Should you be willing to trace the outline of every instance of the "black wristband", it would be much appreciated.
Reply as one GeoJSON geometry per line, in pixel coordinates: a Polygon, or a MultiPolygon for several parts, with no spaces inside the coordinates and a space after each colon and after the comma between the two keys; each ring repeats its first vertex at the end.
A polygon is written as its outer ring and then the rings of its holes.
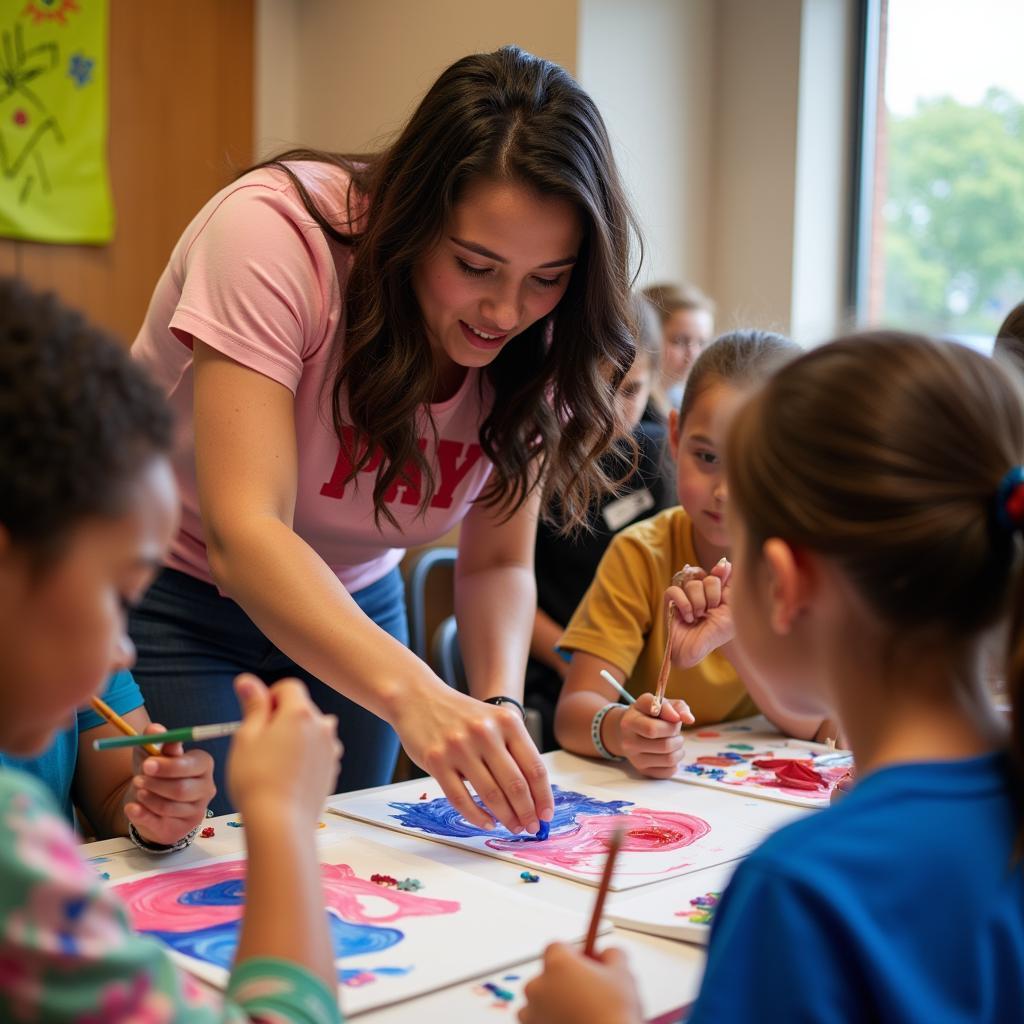
{"type": "Polygon", "coordinates": [[[495,706],[510,705],[514,706],[519,712],[525,723],[526,717],[525,709],[521,702],[514,698],[502,695],[487,698],[484,702],[495,706]]]}

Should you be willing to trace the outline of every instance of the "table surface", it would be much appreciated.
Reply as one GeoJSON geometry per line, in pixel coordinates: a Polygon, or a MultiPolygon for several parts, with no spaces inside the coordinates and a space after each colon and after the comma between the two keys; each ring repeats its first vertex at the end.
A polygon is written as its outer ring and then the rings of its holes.
{"type": "MultiPolygon", "coordinates": [[[[705,961],[705,948],[619,928],[603,937],[603,945],[615,945],[626,951],[641,992],[645,1016],[648,1021],[678,1020],[681,1010],[696,997],[705,961]]],[[[393,1024],[410,1021],[492,1022],[503,1017],[511,1022],[522,1003],[522,988],[540,969],[539,959],[503,971],[358,1016],[368,1024],[393,1024]],[[496,981],[516,995],[501,1015],[495,1009],[495,998],[480,993],[481,981],[496,981]],[[506,973],[520,976],[514,983],[500,981],[506,973]]],[[[324,812],[318,840],[329,843],[353,834],[466,871],[523,893],[524,885],[516,865],[469,851],[324,812]]],[[[180,868],[244,850],[244,829],[227,826],[237,815],[209,819],[216,836],[197,840],[191,848],[159,859],[138,850],[126,839],[107,840],[83,845],[83,856],[103,859],[96,868],[109,874],[111,881],[154,868],[180,868]]],[[[689,786],[672,780],[649,780],[621,767],[557,751],[543,755],[550,771],[574,786],[613,788],[619,797],[636,801],[682,801],[689,786]]],[[[596,888],[539,871],[541,882],[527,886],[530,896],[579,913],[583,931],[589,919],[596,888]]],[[[794,806],[771,802],[770,824],[777,828],[810,812],[794,806]]],[[[742,817],[746,801],[737,794],[702,789],[703,794],[713,793],[732,814],[742,817]]],[[[609,895],[609,903],[637,893],[635,889],[609,895]]],[[[758,826],[765,827],[764,807],[759,807],[758,826]]],[[[364,792],[387,792],[392,786],[386,786],[364,792]]],[[[651,886],[671,885],[669,880],[651,886]]]]}

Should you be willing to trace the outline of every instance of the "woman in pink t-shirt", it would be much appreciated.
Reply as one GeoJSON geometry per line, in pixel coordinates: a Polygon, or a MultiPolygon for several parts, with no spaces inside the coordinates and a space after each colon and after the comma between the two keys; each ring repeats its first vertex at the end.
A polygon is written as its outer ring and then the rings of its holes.
{"type": "Polygon", "coordinates": [[[133,351],[160,382],[178,413],[182,434],[176,463],[184,516],[168,565],[130,621],[138,652],[136,676],[155,715],[170,726],[235,718],[230,681],[240,671],[304,677],[321,707],[336,714],[347,751],[343,787],[349,789],[389,782],[399,737],[412,758],[433,774],[458,810],[474,824],[533,831],[554,812],[545,769],[523,726],[519,703],[535,605],[532,555],[537,516],[555,494],[569,523],[583,521],[590,502],[608,485],[598,460],[617,433],[613,397],[634,355],[628,312],[629,250],[633,225],[602,120],[591,100],[562,68],[512,47],[460,59],[440,76],[390,149],[361,161],[297,150],[247,173],[212,198],[184,232],[161,278],[133,351]],[[451,689],[407,649],[403,596],[397,565],[405,547],[435,539],[461,522],[456,584],[458,633],[472,698],[451,689]],[[466,793],[468,780],[492,813],[486,814],[466,793]]]}

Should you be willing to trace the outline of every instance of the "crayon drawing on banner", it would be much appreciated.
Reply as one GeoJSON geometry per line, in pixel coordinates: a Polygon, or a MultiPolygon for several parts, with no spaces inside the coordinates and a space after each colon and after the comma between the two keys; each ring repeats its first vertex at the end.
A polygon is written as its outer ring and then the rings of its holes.
{"type": "MultiPolygon", "coordinates": [[[[338,973],[339,999],[348,1017],[531,960],[550,941],[578,942],[587,928],[581,915],[543,904],[521,893],[430,861],[355,837],[319,847],[327,913],[338,973]]],[[[245,859],[229,855],[184,868],[143,873],[110,885],[126,905],[134,929],[159,939],[186,969],[215,985],[225,988],[237,945],[245,899],[245,859]]]]}
{"type": "Polygon", "coordinates": [[[626,831],[612,886],[614,890],[631,888],[741,858],[763,840],[763,832],[731,816],[720,801],[695,796],[679,800],[672,789],[659,804],[637,803],[591,788],[581,792],[554,784],[555,810],[548,839],[540,840],[526,833],[515,835],[499,825],[490,833],[467,822],[444,796],[421,793],[422,781],[391,788],[386,796],[341,796],[330,799],[329,808],[336,813],[518,863],[524,868],[546,871],[592,885],[598,885],[610,837],[620,825],[626,831]]]}
{"type": "Polygon", "coordinates": [[[673,779],[807,807],[822,808],[829,805],[832,792],[853,766],[852,753],[844,750],[823,750],[820,745],[787,738],[771,728],[763,717],[705,727],[687,732],[683,759],[673,779]]]}
{"type": "Polygon", "coordinates": [[[17,0],[0,8],[0,36],[3,88],[0,92],[0,236],[50,243],[106,243],[113,237],[114,218],[107,164],[108,81],[108,0],[17,0]]]}

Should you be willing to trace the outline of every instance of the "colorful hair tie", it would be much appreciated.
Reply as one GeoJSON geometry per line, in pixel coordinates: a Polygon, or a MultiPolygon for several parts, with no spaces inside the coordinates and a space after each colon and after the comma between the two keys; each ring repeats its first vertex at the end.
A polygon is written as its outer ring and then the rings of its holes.
{"type": "Polygon", "coordinates": [[[995,507],[997,520],[1006,531],[1011,532],[1024,530],[1024,466],[1019,465],[1010,469],[1001,480],[996,493],[995,507]]]}

